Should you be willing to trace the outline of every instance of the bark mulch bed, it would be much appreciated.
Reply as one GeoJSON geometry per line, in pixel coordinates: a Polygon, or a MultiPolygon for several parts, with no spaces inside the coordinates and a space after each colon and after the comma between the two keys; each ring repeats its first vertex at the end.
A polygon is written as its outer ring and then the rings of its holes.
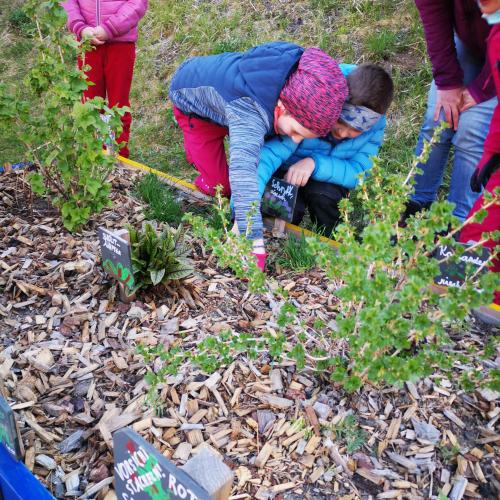
{"type": "MultiPolygon", "coordinates": [[[[138,343],[171,345],[180,340],[193,347],[205,337],[229,328],[258,335],[276,328],[276,306],[267,296],[251,296],[244,285],[228,271],[219,269],[196,241],[191,242],[196,273],[181,285],[156,292],[140,292],[136,301],[128,305],[118,302],[115,288],[101,269],[96,226],[120,229],[126,223],[139,224],[144,217],[142,204],[130,195],[134,175],[116,175],[113,193],[114,207],[95,218],[82,232],[72,235],[64,230],[56,213],[38,200],[31,209],[26,203],[23,174],[9,174],[0,178],[0,375],[2,393],[16,412],[25,449],[25,463],[57,497],[113,499],[112,432],[129,425],[179,465],[205,446],[221,456],[236,474],[231,498],[281,499],[304,498],[436,498],[440,488],[451,498],[497,498],[500,493],[499,433],[496,426],[500,413],[498,394],[488,391],[465,393],[437,375],[401,388],[378,388],[367,385],[353,396],[308,371],[297,372],[292,363],[273,364],[265,353],[255,363],[243,356],[209,376],[192,367],[182,367],[177,375],[168,377],[161,390],[161,408],[153,408],[146,402],[145,363],[135,350],[138,343]]],[[[335,301],[321,272],[317,270],[299,274],[287,273],[275,277],[277,283],[289,291],[306,326],[318,318],[331,325],[335,317],[335,301]]],[[[457,348],[476,359],[483,348],[485,332],[472,319],[468,333],[456,332],[457,348]]],[[[500,368],[499,350],[484,365],[500,368]]]]}

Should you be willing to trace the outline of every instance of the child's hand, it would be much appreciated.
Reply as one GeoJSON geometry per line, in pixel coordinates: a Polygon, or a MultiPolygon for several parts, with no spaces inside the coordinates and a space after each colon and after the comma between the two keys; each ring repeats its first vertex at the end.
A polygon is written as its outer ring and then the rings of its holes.
{"type": "Polygon", "coordinates": [[[90,27],[85,27],[81,32],[81,38],[84,39],[90,39],[94,37],[95,35],[94,28],[90,27]]]}
{"type": "Polygon", "coordinates": [[[315,167],[314,160],[311,158],[304,158],[293,165],[289,168],[284,178],[285,181],[291,184],[298,186],[305,186],[313,172],[315,167]]]}
{"type": "Polygon", "coordinates": [[[97,26],[94,31],[94,34],[95,38],[96,38],[102,42],[104,42],[108,40],[109,38],[108,34],[101,26],[97,26]]]}

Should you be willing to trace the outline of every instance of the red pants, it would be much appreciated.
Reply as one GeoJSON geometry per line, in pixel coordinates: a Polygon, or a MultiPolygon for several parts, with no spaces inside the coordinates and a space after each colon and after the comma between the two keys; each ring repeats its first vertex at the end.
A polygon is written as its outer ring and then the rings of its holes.
{"type": "MultiPolygon", "coordinates": [[[[116,105],[120,107],[130,106],[129,95],[132,81],[135,58],[135,42],[114,43],[110,42],[99,46],[85,54],[84,61],[79,60],[78,65],[81,70],[83,63],[92,67],[85,73],[88,80],[95,83],[84,92],[84,99],[90,99],[94,97],[106,97],[109,107],[116,105]]],[[[132,119],[131,115],[128,111],[121,119],[123,129],[117,143],[126,142],[125,146],[120,151],[120,155],[129,157],[128,145],[130,133],[130,127],[132,119]]]]}
{"type": "Polygon", "coordinates": [[[229,174],[227,160],[224,147],[224,139],[228,134],[228,129],[206,120],[184,114],[174,106],[173,110],[176,120],[183,132],[184,140],[184,147],[187,161],[195,166],[200,173],[195,182],[196,186],[203,192],[212,196],[215,196],[215,186],[222,185],[222,193],[225,197],[230,195],[229,174]]]}
{"type": "MultiPolygon", "coordinates": [[[[487,232],[500,231],[500,204],[493,204],[487,210],[488,214],[482,223],[474,223],[466,225],[461,232],[459,240],[463,243],[470,241],[480,241],[482,233],[487,232]]],[[[494,189],[500,187],[500,170],[496,170],[490,178],[484,190],[492,193],[494,189]]],[[[484,202],[484,197],[482,194],[476,201],[468,215],[469,218],[480,209],[484,202]]],[[[493,265],[490,269],[494,272],[500,272],[500,259],[498,255],[493,261],[493,265]]],[[[500,241],[489,240],[483,246],[493,249],[495,246],[500,245],[500,241]]],[[[494,303],[500,306],[500,292],[498,289],[495,293],[494,303]]]]}

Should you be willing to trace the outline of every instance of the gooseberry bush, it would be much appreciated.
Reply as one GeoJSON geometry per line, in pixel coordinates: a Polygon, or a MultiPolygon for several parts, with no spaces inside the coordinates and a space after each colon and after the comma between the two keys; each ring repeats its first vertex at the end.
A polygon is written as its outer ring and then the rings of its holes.
{"type": "MultiPolygon", "coordinates": [[[[447,258],[457,260],[463,250],[453,237],[463,225],[452,215],[452,205],[446,202],[435,202],[429,211],[418,214],[407,221],[406,227],[400,227],[399,221],[412,188],[412,180],[419,162],[426,162],[432,142],[425,146],[421,156],[414,159],[406,177],[384,171],[379,160],[375,159],[369,178],[363,180],[353,194],[361,199],[365,212],[364,227],[359,231],[349,222],[354,209],[352,198],[342,201],[343,222],[337,227],[334,237],[340,245],[335,249],[316,238],[308,238],[309,250],[325,273],[325,288],[338,297],[338,310],[335,319],[326,325],[318,318],[311,327],[300,320],[299,306],[248,261],[249,241],[231,234],[227,227],[220,231],[210,227],[200,219],[189,217],[195,233],[219,259],[220,266],[232,268],[238,276],[248,279],[250,289],[261,293],[272,311],[269,332],[261,336],[226,330],[216,336],[208,335],[198,344],[185,347],[181,340],[169,349],[162,345],[150,348],[142,346],[140,350],[148,364],[159,358],[156,371],[150,371],[146,377],[154,393],[167,374],[174,374],[181,368],[192,362],[208,373],[232,362],[239,353],[253,360],[264,354],[276,362],[293,358],[298,369],[306,368],[325,374],[349,391],[358,390],[364,383],[396,385],[438,372],[447,375],[457,366],[461,367],[464,386],[472,387],[478,384],[499,388],[499,370],[485,370],[477,357],[473,363],[455,348],[449,334],[453,328],[462,327],[463,321],[472,308],[492,302],[494,288],[499,286],[497,274],[488,272],[482,273],[467,266],[464,286],[449,289],[440,295],[433,285],[435,277],[439,275],[439,261],[431,257],[438,244],[444,244],[455,250],[455,256],[447,258]]],[[[499,203],[499,192],[487,198],[487,204],[499,203]]],[[[479,222],[485,215],[484,209],[472,219],[479,222]]],[[[225,209],[219,198],[219,208],[223,213],[225,209]]]]}
{"type": "Polygon", "coordinates": [[[24,7],[26,15],[33,20],[34,63],[23,83],[15,89],[8,89],[6,85],[0,84],[0,132],[14,137],[26,148],[26,160],[33,161],[37,170],[30,175],[33,192],[47,197],[52,204],[60,210],[64,225],[69,231],[74,231],[87,222],[90,216],[110,204],[110,184],[107,180],[115,161],[115,156],[109,152],[116,144],[114,138],[119,136],[121,126],[120,117],[128,108],[108,108],[100,97],[82,103],[82,93],[88,86],[83,70],[77,69],[77,58],[92,47],[87,43],[80,43],[65,29],[66,15],[58,0],[47,0],[42,2],[28,0],[24,7]],[[103,142],[109,145],[108,151],[103,150],[103,142]]]}

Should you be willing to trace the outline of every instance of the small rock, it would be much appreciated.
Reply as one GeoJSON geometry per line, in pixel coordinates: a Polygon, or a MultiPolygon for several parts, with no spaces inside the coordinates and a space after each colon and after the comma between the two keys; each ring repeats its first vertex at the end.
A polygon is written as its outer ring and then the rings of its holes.
{"type": "Polygon", "coordinates": [[[327,405],[320,402],[316,401],[313,406],[313,408],[317,414],[320,419],[327,420],[330,415],[332,411],[332,409],[327,405]]]}
{"type": "Polygon", "coordinates": [[[128,318],[135,318],[140,319],[144,318],[147,314],[147,311],[137,306],[132,306],[127,313],[128,318]]]}
{"type": "Polygon", "coordinates": [[[100,465],[92,469],[89,475],[89,480],[96,483],[101,481],[109,476],[109,474],[107,466],[103,463],[100,464],[100,465]]]}
{"type": "Polygon", "coordinates": [[[48,470],[55,470],[57,466],[57,465],[54,459],[46,455],[42,454],[37,456],[36,455],[35,462],[44,468],[48,470]]]}
{"type": "Polygon", "coordinates": [[[435,444],[439,441],[441,433],[434,425],[425,422],[421,422],[414,418],[412,418],[413,427],[414,427],[417,439],[424,440],[431,443],[431,444],[435,444]]]}
{"type": "Polygon", "coordinates": [[[79,447],[80,447],[82,439],[84,432],[83,430],[78,430],[73,432],[70,436],[60,443],[59,446],[60,452],[64,454],[69,452],[79,447]]]}

